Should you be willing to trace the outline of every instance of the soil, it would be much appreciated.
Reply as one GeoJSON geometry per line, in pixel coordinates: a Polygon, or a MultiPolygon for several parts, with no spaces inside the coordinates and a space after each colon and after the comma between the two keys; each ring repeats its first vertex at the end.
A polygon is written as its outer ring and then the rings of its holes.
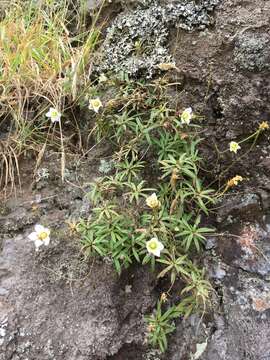
{"type": "MultiPolygon", "coordinates": [[[[100,175],[98,169],[101,160],[109,154],[102,144],[79,162],[77,155],[67,159],[66,181],[62,183],[60,175],[60,158],[58,154],[48,153],[39,170],[39,175],[30,186],[33,165],[27,160],[21,160],[22,189],[17,196],[0,204],[0,242],[2,251],[0,261],[0,360],[134,360],[183,360],[196,359],[198,344],[208,344],[199,359],[204,360],[270,360],[270,261],[270,181],[269,132],[265,131],[250,152],[251,142],[242,145],[244,156],[228,168],[234,158],[230,153],[217,158],[216,145],[223,151],[231,140],[238,141],[253,132],[261,121],[270,121],[270,29],[269,25],[270,0],[225,0],[219,2],[212,15],[213,20],[207,29],[188,32],[182,29],[170,28],[168,47],[178,70],[165,74],[180,85],[170,90],[171,100],[180,110],[191,105],[195,112],[204,116],[201,149],[209,174],[206,181],[216,180],[215,187],[237,173],[245,178],[238,188],[232,191],[219,203],[214,220],[219,234],[208,239],[202,261],[214,287],[213,307],[203,319],[196,315],[177,321],[177,331],[169,340],[169,348],[165,356],[148,347],[145,341],[144,315],[149,314],[155,305],[161,285],[146,268],[132,268],[119,278],[108,262],[85,260],[80,250],[78,238],[66,222],[91,214],[91,205],[86,195],[90,182],[100,175]],[[45,223],[53,229],[51,245],[40,253],[36,253],[33,244],[27,238],[35,223],[45,223]]],[[[133,0],[131,9],[123,8],[123,17],[137,5],[133,0]]],[[[109,5],[121,12],[121,4],[109,5]]],[[[178,3],[170,0],[161,3],[178,3]]]]}

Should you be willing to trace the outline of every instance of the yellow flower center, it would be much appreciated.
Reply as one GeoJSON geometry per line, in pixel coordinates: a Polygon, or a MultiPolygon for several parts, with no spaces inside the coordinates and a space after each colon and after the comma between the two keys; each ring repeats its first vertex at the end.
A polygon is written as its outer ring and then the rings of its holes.
{"type": "Polygon", "coordinates": [[[58,116],[58,112],[56,111],[52,111],[51,116],[53,117],[57,117],[58,116]]]}
{"type": "Polygon", "coordinates": [[[92,103],[93,107],[97,108],[98,107],[100,106],[100,101],[98,100],[92,100],[92,103]]]}
{"type": "Polygon", "coordinates": [[[186,122],[187,120],[188,122],[190,118],[190,114],[187,112],[183,112],[182,116],[182,120],[186,122]]]}
{"type": "Polygon", "coordinates": [[[150,206],[154,208],[158,206],[158,204],[157,200],[153,200],[151,201],[150,202],[150,206]]]}
{"type": "Polygon", "coordinates": [[[153,250],[157,249],[157,243],[155,242],[151,242],[149,245],[150,249],[153,250]]]}
{"type": "Polygon", "coordinates": [[[41,232],[38,236],[39,239],[41,240],[45,240],[47,238],[48,234],[45,232],[41,232]]]}

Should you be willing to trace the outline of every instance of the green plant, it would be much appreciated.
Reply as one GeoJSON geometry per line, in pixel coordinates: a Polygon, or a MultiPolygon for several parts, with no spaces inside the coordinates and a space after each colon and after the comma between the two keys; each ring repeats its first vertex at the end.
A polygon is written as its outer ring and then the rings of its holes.
{"type": "Polygon", "coordinates": [[[157,148],[158,157],[158,161],[166,160],[167,159],[169,155],[176,157],[182,150],[183,152],[184,142],[178,135],[179,134],[173,134],[159,130],[158,135],[158,137],[153,139],[153,143],[157,148]]]}
{"type": "Polygon", "coordinates": [[[187,177],[191,179],[195,179],[198,173],[197,166],[196,168],[196,163],[193,158],[186,153],[185,152],[180,155],[180,156],[176,158],[170,154],[169,153],[168,158],[169,159],[160,161],[161,167],[161,169],[163,172],[162,178],[165,178],[174,174],[179,178],[184,179],[182,178],[187,177]]]}
{"type": "Polygon", "coordinates": [[[125,161],[119,162],[116,166],[117,172],[115,178],[119,181],[126,181],[130,182],[135,179],[138,179],[140,172],[144,167],[145,162],[141,161],[140,161],[133,157],[130,161],[127,159],[123,160],[125,161]]]}
{"type": "Polygon", "coordinates": [[[125,268],[129,266],[134,260],[140,262],[141,253],[145,252],[144,245],[143,236],[135,233],[132,220],[128,217],[111,211],[108,213],[98,209],[98,218],[95,222],[91,222],[87,224],[81,221],[78,230],[83,236],[81,242],[85,251],[87,251],[87,255],[96,256],[110,257],[117,272],[120,274],[123,267],[125,268]]]}
{"type": "Polygon", "coordinates": [[[164,266],[164,269],[158,274],[158,278],[163,277],[168,273],[170,273],[170,279],[172,286],[179,275],[181,276],[186,275],[187,277],[189,273],[189,269],[187,268],[188,262],[187,257],[188,256],[184,255],[177,256],[174,249],[173,248],[170,252],[168,251],[164,252],[164,256],[160,259],[156,260],[164,266]]]}
{"type": "Polygon", "coordinates": [[[163,353],[166,350],[168,345],[167,336],[175,330],[174,320],[183,314],[178,310],[177,306],[173,306],[168,308],[168,310],[162,313],[162,307],[161,309],[162,302],[160,299],[157,304],[157,308],[154,314],[150,315],[145,318],[148,325],[148,340],[151,345],[155,347],[158,346],[163,353]]]}
{"type": "Polygon", "coordinates": [[[187,284],[182,291],[181,294],[191,294],[190,299],[192,300],[193,306],[196,310],[202,308],[204,312],[207,306],[210,301],[210,296],[213,290],[211,285],[209,281],[205,279],[204,269],[203,271],[195,267],[191,264],[191,270],[187,276],[184,273],[184,277],[187,284]]]}
{"type": "MultiPolygon", "coordinates": [[[[180,295],[182,299],[178,305],[167,306],[166,310],[162,311],[161,301],[158,302],[156,312],[146,319],[150,327],[149,342],[163,351],[167,348],[167,337],[174,329],[174,319],[182,315],[187,316],[193,311],[198,311],[208,303],[211,286],[197,267],[192,264],[192,254],[189,250],[194,247],[200,251],[207,235],[213,230],[203,226],[202,215],[207,215],[216,195],[214,191],[203,186],[203,181],[199,178],[202,160],[197,152],[199,140],[194,127],[188,134],[186,124],[183,132],[183,126],[175,110],[168,108],[164,88],[161,83],[147,84],[142,81],[132,81],[122,73],[117,77],[111,77],[106,90],[114,94],[114,98],[105,105],[103,112],[97,116],[97,121],[91,134],[98,140],[105,137],[112,143],[114,165],[113,174],[99,179],[92,186],[89,195],[95,206],[89,223],[81,230],[83,249],[89,249],[88,254],[105,257],[111,260],[118,273],[136,262],[143,265],[150,264],[153,271],[158,270],[157,278],[167,277],[171,280],[168,295],[178,279],[187,284],[180,295]]],[[[100,95],[105,88],[98,85],[91,91],[100,95]]]]}
{"type": "MultiPolygon", "coordinates": [[[[181,292],[181,296],[185,295],[178,304],[171,306],[167,305],[165,311],[162,311],[162,307],[167,300],[167,296],[164,292],[161,297],[153,314],[145,317],[145,319],[148,325],[148,342],[155,347],[158,346],[163,353],[166,350],[168,345],[168,335],[172,333],[175,329],[175,319],[176,319],[182,316],[186,318],[194,312],[200,312],[202,308],[204,313],[207,305],[210,301],[210,296],[212,292],[212,287],[208,280],[205,280],[204,275],[204,271],[197,269],[191,262],[187,263],[185,257],[176,258],[170,255],[170,259],[164,264],[169,265],[165,270],[170,267],[176,269],[176,273],[181,273],[186,283],[186,285],[181,292]],[[187,267],[183,270],[182,266],[186,262],[187,267]]],[[[162,275],[162,276],[166,274],[166,270],[162,275]]]]}
{"type": "Polygon", "coordinates": [[[198,252],[200,250],[201,246],[205,241],[206,240],[205,236],[214,230],[210,228],[200,227],[199,226],[202,217],[198,216],[197,217],[192,225],[189,221],[189,217],[184,218],[184,216],[179,222],[179,230],[180,232],[176,234],[176,237],[180,237],[183,245],[186,251],[188,251],[192,244],[194,244],[198,252]]]}
{"type": "Polygon", "coordinates": [[[125,183],[126,187],[131,191],[126,192],[125,195],[126,196],[129,198],[130,203],[132,203],[134,200],[138,206],[139,203],[140,198],[141,199],[145,199],[147,197],[147,193],[156,190],[152,188],[144,188],[144,184],[146,183],[144,180],[139,183],[133,183],[129,182],[125,183]]]}

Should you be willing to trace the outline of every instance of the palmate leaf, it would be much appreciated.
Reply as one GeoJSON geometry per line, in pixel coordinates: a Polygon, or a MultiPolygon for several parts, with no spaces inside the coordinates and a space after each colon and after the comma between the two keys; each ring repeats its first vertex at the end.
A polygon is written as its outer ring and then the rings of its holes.
{"type": "Polygon", "coordinates": [[[160,165],[161,163],[161,168],[163,172],[162,178],[165,178],[171,175],[176,170],[178,171],[178,175],[180,176],[185,175],[190,178],[193,179],[196,177],[197,173],[197,168],[194,162],[189,158],[187,154],[183,153],[184,154],[181,154],[179,158],[175,158],[170,154],[168,155],[168,159],[166,160],[159,161],[160,165]]]}
{"type": "Polygon", "coordinates": [[[183,184],[184,189],[188,189],[186,191],[194,202],[203,210],[205,214],[208,214],[208,211],[207,204],[212,204],[215,202],[215,198],[211,195],[215,192],[214,191],[213,189],[204,189],[203,190],[201,181],[196,177],[192,183],[187,182],[186,180],[183,184]]]}
{"type": "Polygon", "coordinates": [[[179,221],[179,224],[180,232],[175,235],[176,237],[180,237],[182,238],[182,242],[184,246],[187,252],[193,243],[199,253],[201,246],[206,240],[206,235],[214,231],[214,229],[203,227],[199,227],[199,225],[201,221],[201,217],[199,215],[195,220],[193,224],[190,223],[184,218],[179,221]]]}
{"type": "Polygon", "coordinates": [[[102,239],[95,237],[95,233],[94,229],[88,229],[88,230],[83,237],[81,241],[81,242],[83,246],[83,250],[85,250],[89,256],[97,254],[97,255],[104,256],[108,253],[105,242],[102,239]]]}
{"type": "Polygon", "coordinates": [[[140,197],[141,198],[145,198],[147,197],[147,193],[157,191],[153,188],[144,188],[144,184],[147,182],[145,181],[144,180],[137,184],[137,183],[130,182],[132,183],[125,183],[125,184],[130,190],[129,192],[125,193],[125,196],[128,196],[131,203],[135,200],[135,201],[138,205],[140,197]]]}
{"type": "Polygon", "coordinates": [[[119,181],[125,181],[132,182],[133,179],[137,179],[139,177],[140,171],[144,168],[145,162],[143,161],[139,161],[134,158],[130,161],[126,159],[122,162],[116,165],[117,172],[116,175],[116,179],[119,181]]]}

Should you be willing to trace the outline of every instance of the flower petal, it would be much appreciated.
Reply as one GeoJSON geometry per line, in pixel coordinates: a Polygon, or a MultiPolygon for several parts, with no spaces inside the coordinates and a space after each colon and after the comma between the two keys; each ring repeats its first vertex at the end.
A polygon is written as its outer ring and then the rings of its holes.
{"type": "Polygon", "coordinates": [[[56,115],[52,115],[51,118],[52,123],[59,122],[60,122],[61,116],[61,114],[59,113],[56,115]]]}
{"type": "Polygon", "coordinates": [[[36,241],[35,239],[35,244],[36,250],[38,250],[40,246],[44,245],[43,244],[43,241],[38,239],[36,241]]]}
{"type": "Polygon", "coordinates": [[[46,231],[46,230],[43,225],[37,224],[36,224],[34,228],[37,233],[43,232],[46,231]]]}
{"type": "Polygon", "coordinates": [[[164,246],[160,241],[158,244],[158,248],[160,252],[164,250],[164,246]]]}
{"type": "Polygon", "coordinates": [[[152,252],[156,257],[160,257],[160,251],[161,253],[160,249],[156,248],[158,249],[152,250],[152,252]]]}
{"type": "Polygon", "coordinates": [[[46,232],[49,238],[50,232],[51,232],[49,228],[45,228],[44,226],[44,232],[46,232]]]}
{"type": "Polygon", "coordinates": [[[47,246],[49,245],[50,241],[50,237],[49,236],[43,240],[44,245],[47,246]]]}
{"type": "Polygon", "coordinates": [[[29,237],[28,238],[32,241],[34,241],[38,239],[38,235],[37,232],[33,232],[27,236],[29,237]]]}

